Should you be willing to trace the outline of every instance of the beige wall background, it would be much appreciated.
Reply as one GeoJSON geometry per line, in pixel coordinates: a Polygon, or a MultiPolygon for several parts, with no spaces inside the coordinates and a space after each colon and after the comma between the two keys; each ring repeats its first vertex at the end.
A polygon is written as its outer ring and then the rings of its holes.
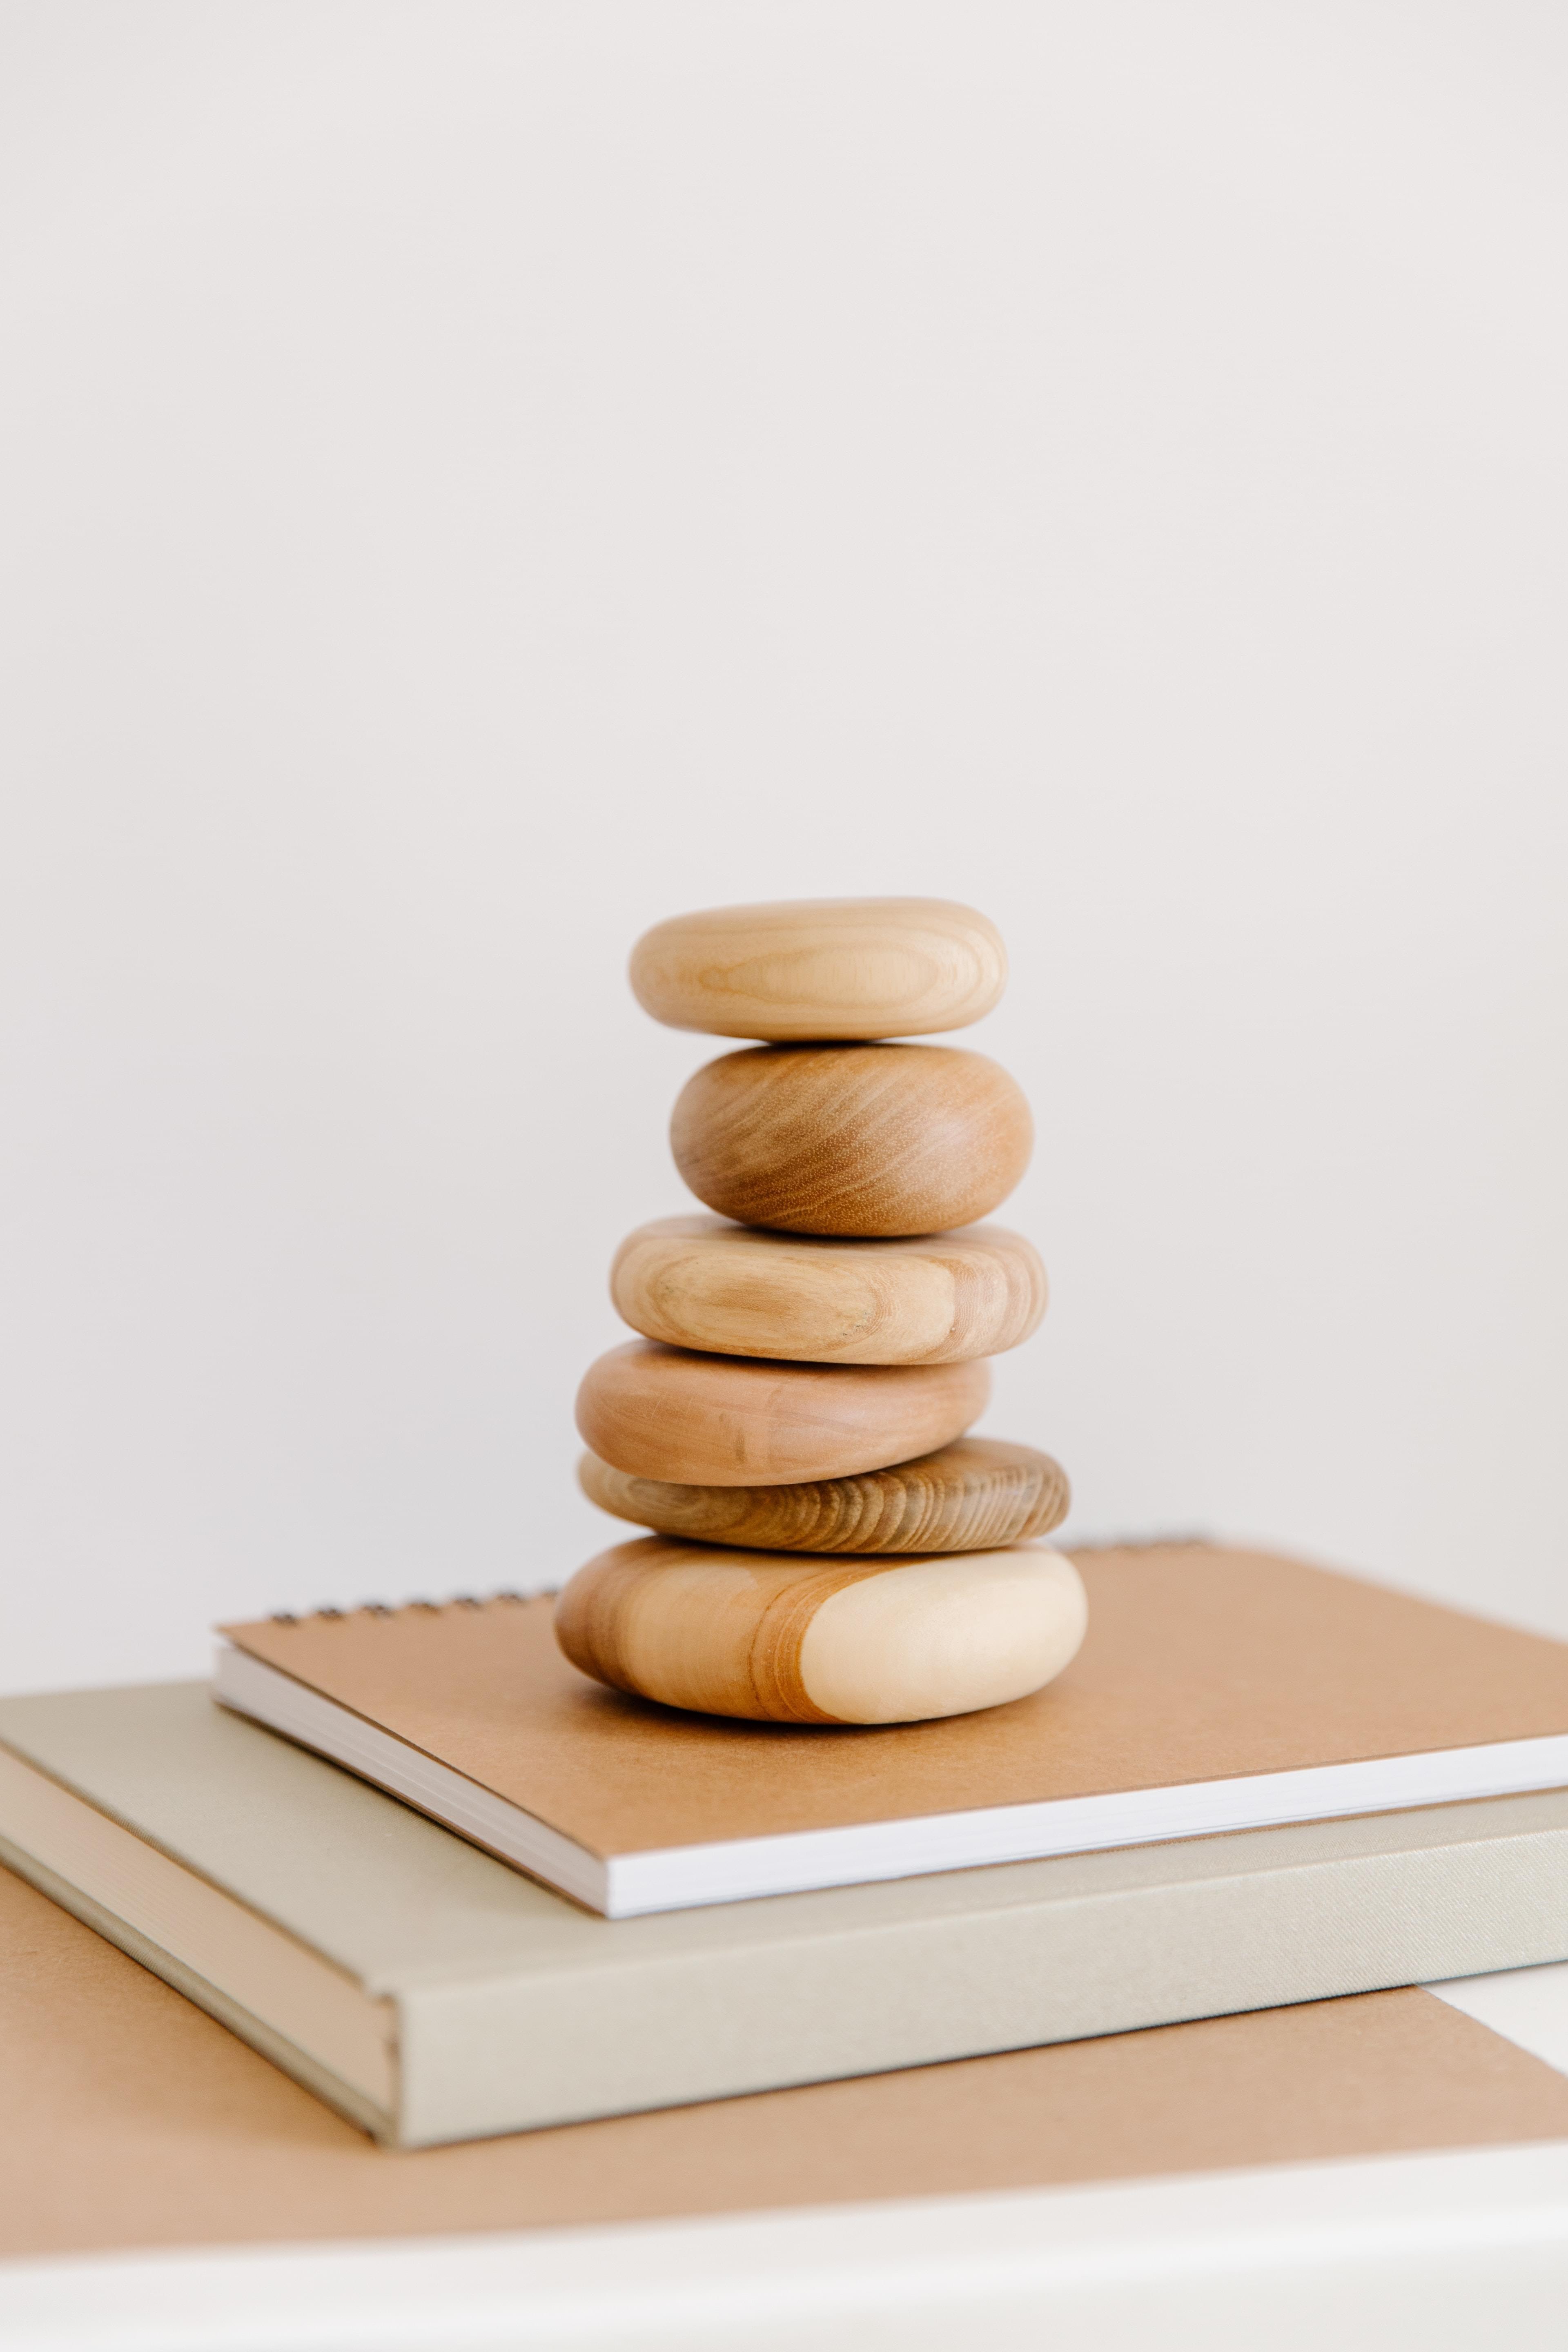
{"type": "Polygon", "coordinates": [[[621,1234],[684,1203],[662,1133],[674,1092],[710,1046],[649,1024],[622,979],[636,933],[685,906],[832,891],[946,892],[987,908],[1012,944],[1011,993],[973,1040],[1017,1073],[1039,1114],[1037,1163],[1005,1214],[1044,1246],[1056,1296],[1043,1335],[1000,1368],[990,1428],[1058,1451],[1076,1480],[1076,1537],[1200,1528],[1269,1541],[1568,1634],[1561,1455],[1568,1414],[1564,625],[1568,22],[1528,0],[1211,5],[1201,0],[544,0],[130,5],[47,0],[0,11],[0,319],[5,585],[0,1685],[23,1687],[200,1671],[216,1616],[558,1580],[616,1532],[574,1494],[571,1395],[585,1361],[618,1337],[604,1281],[621,1234]]]}

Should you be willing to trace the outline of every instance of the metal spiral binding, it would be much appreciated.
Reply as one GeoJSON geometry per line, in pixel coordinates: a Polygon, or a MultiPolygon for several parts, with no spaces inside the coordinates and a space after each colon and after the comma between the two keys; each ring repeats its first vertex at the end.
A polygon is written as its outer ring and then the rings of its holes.
{"type": "Polygon", "coordinates": [[[482,1608],[496,1601],[525,1606],[528,1601],[550,1597],[544,1593],[528,1594],[506,1587],[488,1595],[458,1592],[442,1601],[416,1596],[396,1605],[371,1600],[348,1610],[330,1604],[301,1612],[281,1611],[271,1612],[269,1622],[280,1625],[298,1625],[311,1619],[343,1622],[355,1615],[365,1614],[385,1619],[412,1609],[436,1613],[447,1607],[482,1608]]]}

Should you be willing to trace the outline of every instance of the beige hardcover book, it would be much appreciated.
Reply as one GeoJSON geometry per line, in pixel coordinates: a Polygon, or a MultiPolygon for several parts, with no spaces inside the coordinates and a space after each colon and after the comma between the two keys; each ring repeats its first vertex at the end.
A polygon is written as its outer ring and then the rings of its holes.
{"type": "Polygon", "coordinates": [[[1568,1792],[1551,1792],[1113,1850],[611,1922],[585,1911],[330,1763],[212,1704],[204,1685],[179,1685],[0,1700],[0,1857],[377,2137],[412,2147],[681,2105],[1568,1957],[1568,1792]]]}
{"type": "Polygon", "coordinates": [[[216,1685],[222,1701],[329,1755],[497,1853],[611,1916],[1396,1808],[1452,1802],[1568,1784],[1568,1646],[1290,1559],[1200,1544],[1076,1554],[1089,1594],[1089,1631],[1078,1659],[1045,1690],[1014,1704],[946,1720],[889,1727],[786,1726],[684,1715],[605,1689],[574,1671],[553,1643],[549,1598],[494,1600],[229,1625],[216,1685]]]}
{"type": "Polygon", "coordinates": [[[17,1880],[0,1872],[0,2258],[34,2259],[135,2249],[238,2246],[554,2228],[1029,2188],[1568,2137],[1568,2079],[1429,1994],[1411,1989],[1174,2027],[412,2154],[376,2149],[196,2011],[17,1880]]]}

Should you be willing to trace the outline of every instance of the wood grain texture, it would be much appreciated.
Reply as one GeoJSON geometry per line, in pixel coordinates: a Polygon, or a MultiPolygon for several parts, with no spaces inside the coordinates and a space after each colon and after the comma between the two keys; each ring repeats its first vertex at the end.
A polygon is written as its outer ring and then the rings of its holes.
{"type": "Polygon", "coordinates": [[[634,1476],[699,1486],[757,1486],[851,1475],[931,1452],[962,1433],[984,1410],[991,1380],[984,1362],[912,1367],[805,1366],[694,1353],[640,1340],[607,1353],[588,1369],[577,1395],[576,1422],[584,1442],[602,1461],[634,1476]]]}
{"type": "Polygon", "coordinates": [[[1040,1545],[873,1566],[693,1547],[649,1536],[602,1553],[570,1580],[556,1603],[555,1635],[567,1658],[582,1671],[616,1688],[694,1712],[799,1724],[889,1724],[966,1714],[1026,1696],[1058,1675],[1081,1645],[1089,1612],[1082,1583],[1071,1561],[1040,1545]]]}
{"type": "Polygon", "coordinates": [[[1028,1107],[1014,1079],[987,1057],[962,1049],[911,1044],[841,1046],[758,1046],[724,1055],[696,1071],[677,1099],[670,1129],[671,1148],[684,1181],[711,1209],[744,1223],[815,1235],[866,1237],[933,1234],[984,1218],[1014,1189],[1028,1163],[1034,1134],[1028,1107]]]}
{"type": "Polygon", "coordinates": [[[998,1440],[965,1437],[930,1454],[859,1476],[758,1487],[674,1484],[630,1476],[589,1454],[579,1464],[579,1480],[589,1499],[612,1515],[668,1536],[760,1550],[864,1556],[953,1552],[1001,1549],[1047,1534],[1065,1519],[1071,1497],[1067,1475],[1050,1457],[1032,1448],[998,1440]]]}
{"type": "Polygon", "coordinates": [[[631,952],[630,982],[642,1008],[666,1025],[725,1036],[778,1042],[872,1040],[945,1032],[977,1021],[995,1005],[1006,982],[1006,958],[1001,938],[987,919],[970,908],[942,899],[892,898],[782,902],[704,910],[670,919],[646,933],[631,952]]]}
{"type": "Polygon", "coordinates": [[[623,1319],[646,1337],[701,1351],[823,1363],[890,1364],[956,1361],[1002,1352],[1022,1343],[1038,1326],[1048,1300],[1045,1269],[1032,1243],[1001,1227],[984,1224],[931,1236],[889,1240],[847,1240],[767,1232],[710,1215],[662,1219],[638,1228],[621,1244],[611,1269],[611,1296],[623,1319]]]}

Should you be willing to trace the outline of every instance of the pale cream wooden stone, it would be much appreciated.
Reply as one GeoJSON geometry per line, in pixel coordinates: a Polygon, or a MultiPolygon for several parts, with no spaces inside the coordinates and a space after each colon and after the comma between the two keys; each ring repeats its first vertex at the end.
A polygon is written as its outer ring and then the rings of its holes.
{"type": "Polygon", "coordinates": [[[805,900],[702,910],[665,920],[640,938],[632,952],[629,979],[640,1005],[664,1024],[721,1035],[775,1042],[871,1040],[945,1032],[975,1022],[994,1007],[1006,982],[1006,954],[994,925],[973,908],[942,899],[890,898],[805,900]]]}
{"type": "Polygon", "coordinates": [[[556,1604],[556,1635],[567,1657],[584,1672],[616,1688],[691,1711],[803,1724],[889,1724],[967,1713],[1025,1696],[1052,1680],[1077,1654],[1088,1622],[1082,1580],[1068,1559],[1040,1545],[880,1566],[682,1546],[654,1536],[616,1547],[587,1564],[566,1585],[556,1604]]]}
{"type": "Polygon", "coordinates": [[[959,1436],[985,1410],[991,1381],[985,1362],[883,1367],[798,1365],[689,1352],[641,1339],[605,1354],[588,1369],[578,1392],[575,1418],[584,1441],[601,1460],[635,1476],[694,1485],[768,1486],[854,1475],[926,1454],[959,1436]]]}
{"type": "Polygon", "coordinates": [[[930,1454],[855,1476],[763,1486],[709,1486],[664,1482],[628,1475],[589,1454],[579,1463],[579,1482],[591,1501],[617,1517],[669,1536],[747,1549],[847,1556],[910,1555],[996,1549],[1048,1533],[1065,1518],[1071,1500],[1067,1475],[1047,1454],[1016,1443],[965,1436],[930,1454]]]}
{"type": "Polygon", "coordinates": [[[669,1128],[672,1150],[684,1181],[707,1206],[739,1222],[806,1234],[864,1237],[940,1234],[988,1215],[1015,1187],[1028,1163],[1034,1137],[1028,1106],[1013,1078],[989,1057],[963,1049],[920,1045],[872,1044],[844,1046],[761,1046],[726,1055],[697,1070],[678,1098],[669,1128]]]}
{"type": "Polygon", "coordinates": [[[647,1338],[702,1351],[821,1363],[896,1364],[952,1361],[999,1353],[1021,1343],[1037,1328],[1047,1304],[1046,1271],[1032,1243],[997,1225],[978,1224],[931,1236],[888,1240],[848,1240],[768,1232],[711,1215],[660,1219],[638,1228],[619,1247],[611,1272],[611,1297],[623,1319],[647,1338]]]}
{"type": "Polygon", "coordinates": [[[1042,1547],[927,1559],[843,1585],[824,1601],[807,1624],[798,1650],[798,1675],[805,1693],[824,1713],[843,1722],[873,1724],[926,1719],[971,1712],[1026,1696],[1053,1679],[1078,1653],[1087,1627],[1087,1598],[1076,1568],[1062,1555],[1042,1547]]]}

